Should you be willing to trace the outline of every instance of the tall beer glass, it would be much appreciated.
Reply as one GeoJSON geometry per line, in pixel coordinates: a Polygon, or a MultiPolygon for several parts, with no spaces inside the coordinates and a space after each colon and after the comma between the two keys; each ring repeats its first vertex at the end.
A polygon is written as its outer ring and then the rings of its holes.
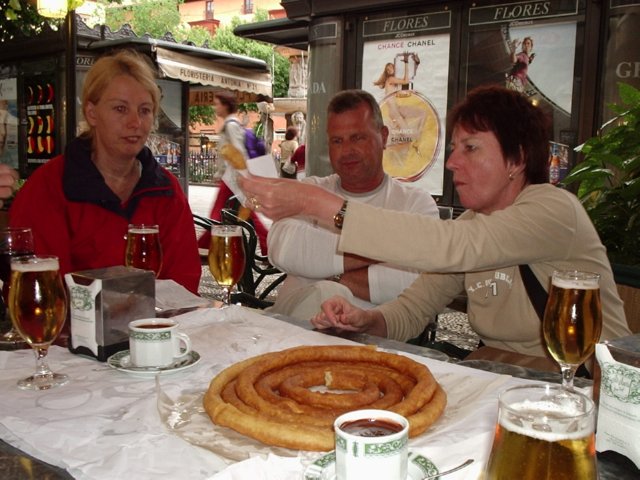
{"type": "Polygon", "coordinates": [[[486,471],[485,480],[597,480],[597,473],[595,450],[595,408],[592,400],[580,393],[567,390],[559,385],[540,385],[521,385],[508,389],[501,394],[499,399],[498,420],[491,452],[486,471]]]}
{"type": "Polygon", "coordinates": [[[543,321],[543,333],[547,348],[553,357],[559,364],[562,370],[563,384],[567,389],[573,389],[573,381],[576,370],[594,351],[602,330],[602,315],[599,286],[599,275],[594,273],[575,271],[555,271],[552,276],[550,290],[543,321]]]}
{"type": "Polygon", "coordinates": [[[224,300],[225,305],[230,305],[231,288],[239,281],[243,274],[246,262],[242,227],[235,225],[213,225],[211,228],[211,241],[208,256],[208,262],[210,271],[217,282],[222,288],[224,292],[224,300]]]}
{"type": "Polygon", "coordinates": [[[158,225],[133,224],[128,226],[127,241],[125,256],[125,265],[146,270],[152,270],[157,278],[162,266],[162,251],[160,241],[158,225]]]}
{"type": "Polygon", "coordinates": [[[23,338],[34,350],[36,358],[36,370],[33,375],[17,382],[21,389],[43,390],[65,384],[68,380],[67,375],[52,372],[47,363],[46,358],[50,344],[56,339],[62,328],[66,319],[67,307],[66,291],[59,270],[59,259],[54,256],[28,256],[11,259],[11,285],[9,297],[9,305],[13,324],[23,338]]]}
{"type": "MultiPolygon", "coordinates": [[[[1,300],[8,309],[8,303],[10,286],[11,268],[11,259],[19,256],[30,255],[34,253],[34,242],[31,228],[13,227],[0,229],[0,279],[3,283],[1,300]]],[[[7,345],[24,345],[24,341],[18,332],[12,327],[0,336],[0,344],[7,345]]]]}

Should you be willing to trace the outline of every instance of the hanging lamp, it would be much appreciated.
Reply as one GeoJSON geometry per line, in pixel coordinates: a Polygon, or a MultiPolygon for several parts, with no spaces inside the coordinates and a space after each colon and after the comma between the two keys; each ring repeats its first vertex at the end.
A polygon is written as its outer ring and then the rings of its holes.
{"type": "Polygon", "coordinates": [[[40,15],[44,17],[53,18],[65,18],[68,12],[68,0],[37,0],[37,10],[40,15]]]}

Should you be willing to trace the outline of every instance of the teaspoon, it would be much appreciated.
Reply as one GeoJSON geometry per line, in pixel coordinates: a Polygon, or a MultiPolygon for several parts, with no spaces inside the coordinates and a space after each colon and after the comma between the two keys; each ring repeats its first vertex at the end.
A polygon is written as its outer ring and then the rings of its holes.
{"type": "Polygon", "coordinates": [[[474,462],[474,459],[467,459],[466,461],[459,465],[451,469],[441,472],[437,474],[427,476],[422,478],[422,480],[429,480],[436,479],[445,475],[447,475],[453,473],[462,469],[468,466],[474,462]]]}

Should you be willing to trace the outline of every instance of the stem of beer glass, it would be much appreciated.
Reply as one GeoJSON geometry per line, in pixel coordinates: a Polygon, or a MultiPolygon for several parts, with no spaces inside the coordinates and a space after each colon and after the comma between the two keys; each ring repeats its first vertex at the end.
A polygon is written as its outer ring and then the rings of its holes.
{"type": "Polygon", "coordinates": [[[48,346],[43,347],[34,347],[34,351],[36,358],[36,371],[34,374],[34,378],[38,378],[49,377],[53,375],[53,373],[50,369],[46,358],[48,351],[48,346]]]}
{"type": "Polygon", "coordinates": [[[570,391],[574,391],[574,378],[576,371],[578,367],[577,365],[573,365],[561,363],[560,366],[561,366],[562,382],[563,387],[570,391]]]}
{"type": "Polygon", "coordinates": [[[231,305],[231,291],[232,287],[230,285],[229,287],[223,286],[222,289],[223,289],[224,297],[224,304],[228,306],[229,305],[231,305]]]}

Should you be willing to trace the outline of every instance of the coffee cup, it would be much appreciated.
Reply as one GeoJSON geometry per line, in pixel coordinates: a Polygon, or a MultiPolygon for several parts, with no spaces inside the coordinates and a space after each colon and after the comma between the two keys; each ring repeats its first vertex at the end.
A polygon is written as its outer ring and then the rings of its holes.
{"type": "Polygon", "coordinates": [[[409,423],[406,418],[396,413],[384,410],[369,409],[349,412],[338,417],[334,422],[335,440],[336,480],[353,480],[365,478],[383,478],[387,480],[403,480],[407,479],[408,457],[408,437],[409,423]]]}
{"type": "Polygon", "coordinates": [[[129,332],[130,359],[133,366],[140,367],[162,367],[167,366],[187,356],[192,350],[190,338],[184,333],[178,331],[179,324],[173,320],[158,318],[134,320],[128,324],[129,332]]]}

